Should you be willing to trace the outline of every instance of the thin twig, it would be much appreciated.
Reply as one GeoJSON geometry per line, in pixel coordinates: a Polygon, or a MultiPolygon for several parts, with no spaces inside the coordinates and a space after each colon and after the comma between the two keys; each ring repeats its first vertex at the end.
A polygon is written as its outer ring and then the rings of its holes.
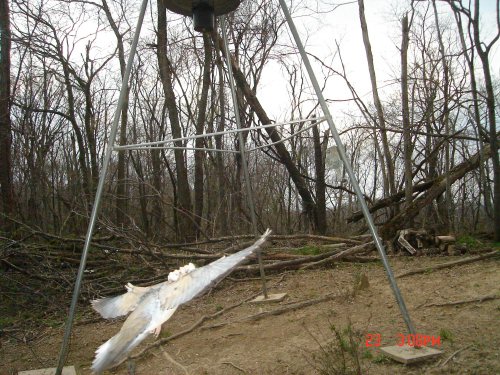
{"type": "Polygon", "coordinates": [[[469,348],[474,345],[471,344],[463,348],[457,350],[448,357],[440,366],[440,367],[444,367],[449,361],[459,353],[469,348]]]}
{"type": "Polygon", "coordinates": [[[187,334],[191,332],[198,327],[207,320],[213,319],[226,312],[237,307],[250,300],[258,296],[261,292],[259,292],[244,300],[221,310],[213,314],[209,315],[204,315],[196,322],[188,328],[175,334],[165,338],[156,341],[150,344],[138,353],[129,357],[132,359],[137,359],[143,356],[150,350],[153,348],[163,345],[168,342],[178,338],[187,334]]]}
{"type": "Polygon", "coordinates": [[[470,299],[454,301],[450,302],[440,303],[432,303],[423,305],[422,307],[431,307],[448,306],[452,306],[469,303],[476,302],[480,302],[497,299],[500,298],[500,296],[499,295],[491,294],[493,295],[489,295],[478,297],[477,297],[470,299]]]}
{"type": "Polygon", "coordinates": [[[173,364],[183,370],[185,374],[189,375],[189,372],[187,368],[180,363],[178,362],[174,359],[163,349],[162,352],[165,358],[173,364]]]}
{"type": "Polygon", "coordinates": [[[223,362],[221,362],[221,364],[225,364],[229,365],[242,372],[246,374],[247,372],[243,369],[237,366],[231,362],[227,361],[223,362]]]}
{"type": "Polygon", "coordinates": [[[330,293],[322,297],[311,299],[296,303],[291,304],[281,308],[273,310],[261,312],[256,314],[237,319],[232,321],[215,324],[210,326],[202,327],[202,329],[208,329],[219,328],[228,325],[241,322],[248,320],[255,321],[262,319],[269,316],[273,316],[280,315],[284,313],[307,307],[312,305],[331,300],[337,297],[342,297],[344,296],[334,293],[330,293]]]}

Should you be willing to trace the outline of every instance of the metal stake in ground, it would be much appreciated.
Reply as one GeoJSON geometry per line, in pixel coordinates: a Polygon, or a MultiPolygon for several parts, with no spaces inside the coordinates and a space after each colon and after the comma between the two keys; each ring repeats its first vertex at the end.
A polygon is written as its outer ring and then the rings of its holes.
{"type": "Polygon", "coordinates": [[[301,57],[317,96],[324,114],[327,118],[330,130],[338,148],[339,155],[345,167],[356,194],[364,216],[377,249],[380,255],[391,286],[404,320],[410,333],[415,335],[415,330],[407,309],[404,300],[398,287],[391,268],[383,245],[380,239],[372,217],[367,206],[351,165],[347,157],[342,143],[332,118],[328,107],[307,55],[287,6],[284,0],[279,0],[282,9],[293,37],[296,45],[299,50],[301,57]]]}
{"type": "Polygon", "coordinates": [[[148,0],[143,0],[141,7],[133,41],[131,47],[124,76],[123,75],[122,84],[113,122],[109,136],[108,143],[98,184],[89,224],[82,253],[79,267],[72,298],[69,314],[67,319],[63,341],[60,352],[58,365],[56,371],[56,375],[61,375],[64,364],[66,359],[73,321],[79,294],[89,248],[99,209],[104,184],[116,137],[118,125],[125,100],[128,83],[142,25],[148,0]]]}

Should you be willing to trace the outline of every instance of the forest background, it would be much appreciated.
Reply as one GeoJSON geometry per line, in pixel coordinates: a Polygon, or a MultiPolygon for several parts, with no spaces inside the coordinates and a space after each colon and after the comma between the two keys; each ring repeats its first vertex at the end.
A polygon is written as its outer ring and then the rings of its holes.
{"type": "MultiPolygon", "coordinates": [[[[385,239],[406,227],[427,228],[442,234],[486,232],[500,242],[500,171],[498,149],[498,43],[500,32],[499,4],[494,1],[442,1],[366,2],[360,0],[333,4],[321,1],[294,2],[290,4],[361,187],[385,239]]],[[[138,2],[125,0],[79,1],[0,1],[1,54],[0,93],[0,168],[2,227],[9,234],[26,225],[44,233],[66,237],[82,236],[86,230],[139,6],[138,2]]],[[[246,127],[303,119],[295,124],[245,133],[246,148],[255,148],[272,142],[285,141],[247,154],[259,228],[271,227],[278,233],[354,234],[366,229],[344,167],[335,167],[333,140],[325,124],[312,125],[322,115],[276,1],[247,0],[229,17],[228,30],[241,122],[246,127]]],[[[193,150],[172,149],[128,150],[114,154],[107,178],[97,233],[173,242],[252,232],[236,135],[230,133],[211,138],[175,142],[175,147],[189,147],[193,150]],[[225,149],[233,152],[204,151],[199,148],[225,149]]],[[[191,20],[166,11],[165,1],[151,2],[128,89],[127,103],[121,115],[118,144],[125,145],[231,130],[236,128],[219,30],[210,36],[192,32],[191,20]]]]}

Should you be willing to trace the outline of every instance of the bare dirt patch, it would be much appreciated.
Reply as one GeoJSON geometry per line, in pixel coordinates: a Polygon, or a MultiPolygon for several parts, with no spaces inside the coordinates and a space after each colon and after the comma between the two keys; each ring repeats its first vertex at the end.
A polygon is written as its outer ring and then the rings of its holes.
{"type": "MultiPolygon", "coordinates": [[[[342,263],[319,270],[299,271],[270,276],[271,292],[288,292],[288,297],[280,304],[258,305],[246,303],[206,321],[192,332],[151,350],[132,362],[124,363],[109,374],[128,374],[132,366],[138,374],[315,374],[313,354],[318,352],[319,345],[325,345],[334,338],[330,328],[332,324],[341,329],[351,321],[353,328],[363,336],[360,346],[362,373],[373,374],[496,374],[500,373],[500,326],[500,298],[448,306],[424,306],[429,304],[465,300],[488,295],[500,296],[500,260],[488,259],[479,262],[402,278],[398,281],[418,332],[426,335],[441,336],[443,355],[440,360],[409,366],[404,366],[383,358],[376,347],[366,348],[364,338],[367,333],[381,334],[382,345],[394,345],[398,343],[398,333],[406,333],[405,327],[381,264],[377,262],[360,264],[342,263]],[[291,304],[324,296],[333,292],[336,296],[330,300],[277,315],[256,319],[247,319],[258,313],[286,307],[291,304]],[[370,287],[353,294],[356,277],[361,273],[367,274],[370,287]],[[463,349],[442,367],[438,366],[459,349],[463,349]]],[[[13,374],[21,370],[56,366],[64,328],[59,325],[53,328],[5,331],[0,340],[0,374],[13,374]]],[[[225,280],[212,292],[195,300],[178,310],[171,320],[164,324],[161,339],[188,328],[204,315],[210,315],[246,299],[259,292],[260,284],[258,280],[243,281],[225,280]]],[[[79,318],[73,332],[68,363],[78,366],[82,374],[91,374],[89,369],[95,349],[119,330],[122,321],[97,321],[85,324],[80,322],[97,317],[81,306],[85,316],[79,318]]],[[[396,274],[417,267],[425,267],[460,258],[456,257],[398,257],[390,260],[396,274]]],[[[135,353],[154,341],[151,336],[135,353]]]]}

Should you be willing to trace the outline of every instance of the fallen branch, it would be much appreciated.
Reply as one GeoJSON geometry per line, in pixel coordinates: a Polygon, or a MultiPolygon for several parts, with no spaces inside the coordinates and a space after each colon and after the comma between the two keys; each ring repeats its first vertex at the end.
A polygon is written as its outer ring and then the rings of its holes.
{"type": "MultiPolygon", "coordinates": [[[[282,270],[286,269],[290,270],[295,269],[302,269],[314,267],[325,263],[340,260],[352,255],[371,251],[370,246],[373,246],[373,241],[359,245],[344,250],[337,249],[317,255],[311,256],[300,256],[295,259],[287,260],[264,264],[264,268],[266,271],[271,270],[282,270]]],[[[235,270],[250,272],[257,272],[259,268],[258,264],[253,264],[239,267],[235,270]]]]}
{"type": "MultiPolygon", "coordinates": [[[[303,256],[299,258],[295,259],[276,262],[264,265],[265,270],[290,269],[296,269],[305,263],[320,260],[331,256],[340,252],[341,251],[337,249],[332,251],[317,255],[313,256],[303,256]]],[[[258,271],[260,266],[257,264],[252,265],[242,266],[237,268],[236,270],[251,272],[258,271]]]]}
{"type": "Polygon", "coordinates": [[[394,237],[398,229],[402,227],[407,227],[409,222],[419,214],[421,210],[445,192],[446,186],[455,184],[454,182],[464,177],[466,174],[475,169],[480,165],[480,161],[489,159],[492,155],[492,151],[488,144],[483,149],[454,167],[448,173],[441,175],[434,180],[431,186],[427,189],[425,193],[412,201],[405,209],[401,211],[389,220],[381,227],[379,232],[384,239],[389,239],[394,237]]]}
{"type": "MultiPolygon", "coordinates": [[[[246,282],[257,281],[261,281],[262,279],[259,275],[259,277],[237,278],[234,278],[229,276],[224,279],[233,282],[246,282]]],[[[266,275],[266,279],[268,279],[268,280],[276,277],[280,277],[280,283],[286,274],[279,275],[281,274],[275,274],[273,275],[266,275]]]]}
{"type": "Polygon", "coordinates": [[[491,252],[481,255],[455,261],[440,264],[433,266],[421,268],[416,269],[404,272],[397,275],[396,274],[396,278],[400,278],[405,277],[411,275],[429,272],[429,271],[434,270],[442,269],[452,267],[456,265],[460,265],[467,264],[493,257],[500,255],[499,251],[496,250],[491,252]]]}
{"type": "Polygon", "coordinates": [[[140,358],[146,354],[150,350],[159,346],[163,345],[168,342],[183,336],[191,332],[197,328],[206,321],[213,319],[223,314],[228,311],[240,306],[245,303],[255,298],[262,293],[259,291],[246,299],[221,310],[213,314],[209,315],[204,315],[196,322],[188,328],[175,334],[165,338],[156,341],[150,344],[138,353],[128,358],[134,360],[140,358]]]}
{"type": "Polygon", "coordinates": [[[473,299],[460,300],[451,302],[439,303],[432,303],[423,305],[422,307],[434,307],[449,306],[453,306],[470,303],[475,302],[480,302],[497,299],[500,298],[500,296],[498,295],[492,294],[494,295],[488,295],[480,297],[472,298],[473,299]]]}
{"type": "Polygon", "coordinates": [[[471,347],[472,345],[472,344],[457,350],[448,357],[440,366],[440,367],[444,367],[451,359],[461,352],[471,347]]]}
{"type": "MultiPolygon", "coordinates": [[[[272,252],[280,252],[284,251],[289,252],[299,251],[304,248],[302,247],[292,247],[288,246],[284,247],[283,246],[279,247],[268,247],[266,250],[267,253],[272,252]]],[[[327,244],[317,245],[313,245],[313,247],[316,247],[326,251],[327,250],[332,250],[347,246],[347,244],[342,242],[342,243],[327,244]]]]}
{"type": "Polygon", "coordinates": [[[229,365],[242,372],[246,374],[247,372],[243,369],[237,366],[231,362],[227,361],[223,362],[221,362],[221,364],[225,364],[229,365]]]}
{"type": "Polygon", "coordinates": [[[379,262],[380,258],[377,256],[347,256],[341,259],[339,259],[343,262],[347,262],[362,263],[366,263],[379,262]]]}
{"type": "Polygon", "coordinates": [[[224,322],[210,326],[202,327],[202,329],[208,329],[219,328],[224,326],[249,320],[253,321],[257,321],[266,317],[280,315],[288,312],[307,307],[312,305],[331,300],[337,297],[345,298],[343,297],[346,295],[342,295],[330,293],[322,297],[307,300],[302,302],[291,304],[281,308],[273,310],[261,312],[256,314],[237,319],[232,321],[224,322]]]}
{"type": "MultiPolygon", "coordinates": [[[[304,239],[322,241],[333,243],[340,242],[345,242],[353,244],[359,244],[363,242],[355,239],[341,237],[306,234],[280,235],[276,234],[269,237],[270,240],[285,240],[304,239]]],[[[178,244],[173,243],[164,245],[161,247],[170,248],[178,248],[195,246],[204,244],[221,242],[238,240],[245,239],[252,239],[256,236],[252,234],[246,234],[244,235],[227,236],[221,237],[208,239],[203,241],[178,244]]]]}
{"type": "Polygon", "coordinates": [[[189,372],[185,366],[178,362],[173,358],[163,349],[162,352],[164,357],[173,364],[181,369],[182,369],[185,374],[189,375],[189,372]]]}
{"type": "Polygon", "coordinates": [[[374,246],[374,242],[369,242],[364,244],[356,246],[333,255],[321,260],[315,262],[311,262],[301,267],[301,269],[306,269],[310,268],[330,262],[337,261],[349,256],[356,254],[362,253],[373,250],[374,246]]]}

